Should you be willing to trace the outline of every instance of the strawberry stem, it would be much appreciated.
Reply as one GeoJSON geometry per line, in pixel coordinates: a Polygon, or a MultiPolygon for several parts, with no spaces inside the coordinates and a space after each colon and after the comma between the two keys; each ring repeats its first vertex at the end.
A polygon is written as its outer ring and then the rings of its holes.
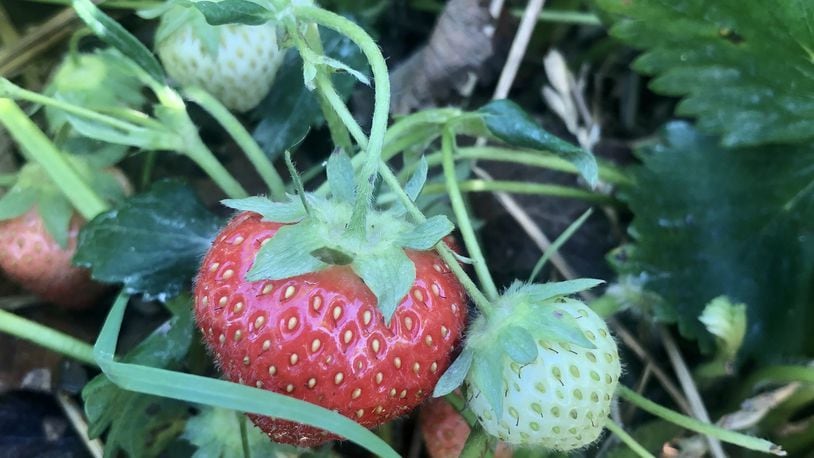
{"type": "Polygon", "coordinates": [[[494,300],[499,296],[497,288],[489,270],[484,256],[480,247],[462,196],[457,179],[453,155],[456,148],[455,139],[455,134],[451,127],[445,127],[442,136],[442,165],[448,194],[464,243],[471,258],[476,273],[489,299],[494,300]]]}
{"type": "Polygon", "coordinates": [[[89,220],[108,209],[108,204],[96,194],[66,160],[63,155],[48,138],[11,99],[0,98],[0,122],[5,125],[8,131],[22,147],[28,158],[40,164],[53,182],[83,217],[89,220]]]}
{"type": "Polygon", "coordinates": [[[606,420],[605,427],[615,435],[637,455],[642,458],[655,458],[655,456],[648,451],[619,425],[609,418],[606,420]]]}
{"type": "MultiPolygon", "coordinates": [[[[390,98],[390,82],[386,63],[377,44],[361,27],[349,20],[337,14],[317,7],[305,6],[296,6],[293,11],[295,16],[299,19],[308,20],[332,29],[346,36],[358,46],[366,57],[370,65],[375,86],[374,105],[374,110],[370,135],[366,150],[365,162],[362,168],[358,186],[357,200],[351,219],[351,227],[357,230],[364,230],[365,226],[366,214],[370,206],[376,178],[388,121],[390,98]]],[[[336,110],[334,102],[328,100],[333,105],[336,110]]]]}
{"type": "Polygon", "coordinates": [[[4,310],[0,309],[0,331],[31,342],[75,359],[89,365],[96,366],[92,346],[82,341],[53,329],[4,310]]]}
{"type": "Polygon", "coordinates": [[[689,430],[705,435],[748,449],[780,456],[785,456],[786,452],[778,445],[766,440],[750,436],[716,426],[681,414],[649,400],[630,389],[620,384],[617,392],[623,398],[647,412],[689,430]]]}
{"type": "Polygon", "coordinates": [[[219,101],[203,89],[198,87],[193,87],[184,89],[184,95],[188,98],[202,107],[226,130],[235,141],[255,168],[269,189],[271,196],[276,200],[280,200],[285,197],[285,186],[283,180],[268,158],[251,135],[235,116],[219,101]]]}

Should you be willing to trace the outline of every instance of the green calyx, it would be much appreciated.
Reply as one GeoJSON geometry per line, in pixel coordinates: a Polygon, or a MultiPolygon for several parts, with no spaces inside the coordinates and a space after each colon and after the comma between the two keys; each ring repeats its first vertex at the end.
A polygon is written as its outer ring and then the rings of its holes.
{"type": "Polygon", "coordinates": [[[579,279],[569,281],[541,284],[526,284],[516,281],[495,301],[493,313],[489,317],[479,316],[471,326],[465,348],[441,378],[435,388],[433,395],[439,397],[448,394],[461,385],[467,376],[486,396],[496,411],[501,411],[504,390],[503,368],[509,363],[519,368],[535,361],[538,357],[538,341],[546,344],[562,343],[587,348],[595,348],[594,344],[585,336],[575,318],[558,310],[558,304],[579,302],[567,296],[599,285],[603,280],[579,279]]]}
{"type": "MultiPolygon", "coordinates": [[[[0,221],[16,218],[26,213],[35,207],[41,218],[47,231],[62,248],[67,248],[70,220],[76,212],[70,202],[50,179],[46,172],[38,163],[28,163],[20,169],[16,181],[0,199],[0,221]]],[[[125,194],[121,183],[110,173],[100,173],[85,160],[72,156],[67,156],[74,169],[89,183],[91,188],[101,196],[112,202],[123,198],[125,194]]]]}
{"type": "Polygon", "coordinates": [[[400,207],[382,211],[369,208],[362,227],[355,227],[352,221],[356,191],[352,166],[348,157],[342,152],[332,155],[327,165],[328,179],[332,194],[328,199],[313,194],[289,195],[286,201],[276,202],[260,197],[223,201],[224,205],[242,211],[250,211],[260,214],[264,221],[286,223],[259,251],[252,267],[245,278],[249,281],[277,280],[319,271],[334,265],[347,265],[363,280],[377,298],[378,306],[388,323],[398,305],[414,283],[416,274],[414,265],[404,250],[429,250],[453,230],[453,224],[444,216],[433,217],[418,225],[406,220],[400,207]]]}

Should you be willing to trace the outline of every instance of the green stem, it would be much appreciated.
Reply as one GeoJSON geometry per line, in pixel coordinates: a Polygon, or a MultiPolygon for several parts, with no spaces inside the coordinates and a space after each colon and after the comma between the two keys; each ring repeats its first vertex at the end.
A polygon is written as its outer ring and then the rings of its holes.
{"type": "MultiPolygon", "coordinates": [[[[579,174],[578,169],[571,163],[556,156],[543,154],[539,152],[531,152],[498,147],[485,146],[483,147],[461,147],[456,152],[456,159],[465,159],[495,161],[506,162],[537,167],[574,174],[579,174]]],[[[621,170],[611,165],[604,163],[599,163],[599,177],[601,181],[619,186],[628,186],[632,184],[632,180],[621,170]]],[[[430,153],[426,158],[430,166],[441,164],[442,159],[442,153],[430,153]]],[[[402,173],[411,173],[406,167],[402,173]]]]}
{"type": "Polygon", "coordinates": [[[738,399],[747,399],[754,391],[754,390],[762,385],[773,384],[781,384],[798,382],[814,384],[814,367],[798,365],[780,365],[765,367],[756,371],[750,376],[746,380],[741,386],[743,387],[739,392],[738,399]]]}
{"type": "Polygon", "coordinates": [[[619,425],[609,418],[606,420],[605,427],[615,435],[635,453],[642,458],[655,458],[655,456],[648,451],[619,425]]]}
{"type": "Polygon", "coordinates": [[[40,105],[53,107],[62,111],[82,117],[86,119],[103,123],[120,130],[129,131],[140,129],[144,127],[151,128],[156,126],[150,124],[151,118],[143,118],[145,123],[142,127],[80,106],[51,97],[40,94],[20,87],[3,78],[0,78],[0,97],[7,97],[13,99],[23,100],[40,105]]]}
{"type": "Polygon", "coordinates": [[[352,217],[351,224],[358,228],[364,228],[365,216],[371,202],[374,185],[378,172],[380,158],[388,121],[390,97],[390,84],[386,62],[377,44],[361,27],[349,20],[339,15],[317,7],[305,6],[297,6],[293,8],[295,18],[312,21],[336,31],[346,36],[358,46],[366,57],[370,65],[375,85],[374,108],[371,131],[358,189],[358,200],[352,217]]]}
{"type": "Polygon", "coordinates": [[[728,430],[685,416],[651,401],[625,386],[619,384],[618,394],[625,399],[643,410],[686,429],[724,441],[751,450],[783,456],[785,453],[780,446],[769,441],[728,430]]]}
{"type": "Polygon", "coordinates": [[[48,138],[25,114],[12,99],[0,98],[0,122],[5,125],[11,135],[22,147],[30,158],[41,165],[55,185],[57,185],[65,196],[86,220],[90,220],[100,213],[106,211],[109,207],[87,184],[48,138]]]}
{"type": "MultiPolygon", "coordinates": [[[[317,73],[315,79],[318,90],[318,100],[334,144],[349,153],[353,150],[347,125],[343,123],[335,110],[336,105],[345,106],[341,97],[336,96],[339,102],[329,100],[326,91],[330,89],[334,93],[330,75],[326,71],[324,66],[316,65],[317,73]]],[[[324,55],[324,50],[318,27],[314,24],[310,24],[305,31],[305,40],[300,39],[296,29],[296,24],[290,21],[289,34],[295,38],[295,42],[304,60],[319,55],[324,55]]]]}
{"type": "Polygon", "coordinates": [[[499,295],[498,290],[490,273],[484,256],[480,247],[469,217],[457,179],[453,155],[456,148],[454,131],[449,128],[445,128],[442,136],[443,170],[447,189],[453,211],[465,245],[473,264],[475,271],[488,298],[494,301],[499,295]]]}
{"type": "Polygon", "coordinates": [[[157,151],[152,150],[145,152],[145,157],[142,166],[142,171],[140,181],[140,190],[146,190],[149,186],[152,180],[152,173],[155,166],[157,151]]]}
{"type": "Polygon", "coordinates": [[[4,310],[0,309],[0,332],[4,332],[19,338],[27,340],[41,346],[65,355],[92,366],[96,366],[92,346],[87,343],[38,323],[18,316],[4,310]]]}
{"type": "Polygon", "coordinates": [[[8,174],[0,174],[0,187],[9,187],[14,185],[18,179],[18,175],[15,173],[8,174]]]}
{"type": "Polygon", "coordinates": [[[285,197],[285,185],[281,177],[268,158],[251,135],[234,115],[215,98],[203,89],[195,87],[185,89],[185,95],[203,108],[226,130],[244,152],[270,190],[272,198],[279,200],[285,197]]]}
{"type": "MultiPolygon", "coordinates": [[[[569,198],[604,204],[618,204],[612,197],[576,188],[565,186],[523,182],[474,179],[462,181],[458,183],[460,190],[466,192],[505,192],[519,194],[525,194],[542,195],[554,197],[569,198]]],[[[427,194],[438,194],[448,192],[447,184],[437,183],[429,183],[425,187],[423,192],[427,194]]]]}
{"type": "Polygon", "coordinates": [[[237,419],[239,423],[239,428],[241,436],[241,441],[243,456],[245,458],[251,458],[251,450],[249,442],[248,435],[247,423],[248,419],[243,413],[239,412],[235,412],[237,419]]]}
{"type": "MultiPolygon", "coordinates": [[[[493,306],[488,298],[482,293],[460,265],[455,255],[445,242],[441,241],[434,247],[456,277],[461,283],[475,304],[484,315],[488,316],[492,314],[493,306]]],[[[388,185],[402,203],[413,218],[420,224],[427,220],[421,211],[410,198],[402,188],[397,178],[389,168],[386,163],[381,162],[379,172],[383,179],[384,183],[388,185]]]]}

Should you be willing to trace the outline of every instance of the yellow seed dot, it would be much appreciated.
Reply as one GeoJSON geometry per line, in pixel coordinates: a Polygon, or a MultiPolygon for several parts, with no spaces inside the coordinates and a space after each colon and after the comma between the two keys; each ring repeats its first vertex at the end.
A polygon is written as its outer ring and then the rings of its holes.
{"type": "Polygon", "coordinates": [[[218,305],[222,307],[227,305],[228,299],[226,296],[224,296],[220,298],[218,302],[218,305]]]}
{"type": "Polygon", "coordinates": [[[237,313],[241,312],[244,306],[244,303],[242,302],[238,302],[234,305],[233,310],[234,311],[232,312],[237,313]]]}
{"type": "Polygon", "coordinates": [[[312,306],[315,311],[318,311],[321,307],[322,303],[322,299],[320,296],[316,296],[312,298],[312,306]]]}
{"type": "Polygon", "coordinates": [[[221,344],[225,343],[226,337],[224,334],[220,334],[219,337],[219,341],[221,344]]]}
{"type": "Polygon", "coordinates": [[[449,333],[449,332],[448,328],[443,325],[441,327],[441,334],[445,339],[449,333]]]}
{"type": "Polygon", "coordinates": [[[316,384],[316,379],[314,378],[310,378],[307,383],[307,386],[310,388],[314,388],[316,384]]]}
{"type": "Polygon", "coordinates": [[[376,384],[381,384],[383,380],[383,374],[380,372],[378,372],[375,377],[376,384]]]}
{"type": "Polygon", "coordinates": [[[360,397],[362,392],[363,391],[359,388],[356,388],[352,393],[352,399],[356,399],[360,397]]]}
{"type": "Polygon", "coordinates": [[[426,335],[424,340],[426,345],[428,346],[432,346],[433,342],[432,336],[428,334],[429,335],[426,335]]]}
{"type": "Polygon", "coordinates": [[[370,322],[372,318],[372,315],[370,311],[368,310],[363,313],[363,323],[367,326],[370,322]]]}
{"type": "Polygon", "coordinates": [[[276,366],[272,365],[270,366],[269,367],[268,372],[270,376],[274,376],[275,375],[277,371],[276,366]]]}
{"type": "Polygon", "coordinates": [[[287,323],[287,328],[288,330],[292,330],[297,326],[298,322],[298,321],[297,317],[293,316],[291,317],[290,317],[287,323]]]}
{"type": "Polygon", "coordinates": [[[353,332],[350,330],[346,330],[343,335],[343,340],[345,344],[347,344],[352,340],[353,336],[353,332]]]}
{"type": "Polygon", "coordinates": [[[297,364],[298,360],[299,359],[298,354],[294,353],[290,356],[290,365],[292,365],[292,366],[297,364]]]}
{"type": "Polygon", "coordinates": [[[215,262],[210,265],[209,270],[210,272],[214,272],[219,268],[220,264],[221,263],[215,262]]]}
{"type": "Polygon", "coordinates": [[[342,308],[339,306],[335,306],[332,312],[334,320],[338,320],[342,313],[342,308]]]}
{"type": "Polygon", "coordinates": [[[286,289],[284,293],[284,297],[285,299],[289,299],[295,295],[296,291],[296,290],[295,286],[291,285],[289,285],[286,289]]]}
{"type": "Polygon", "coordinates": [[[409,330],[412,330],[413,326],[413,321],[411,317],[405,317],[404,319],[404,323],[405,327],[409,330]]]}
{"type": "Polygon", "coordinates": [[[453,314],[457,315],[459,311],[459,307],[458,304],[454,303],[451,305],[451,309],[453,313],[453,314]]]}
{"type": "Polygon", "coordinates": [[[419,373],[420,369],[420,364],[417,362],[415,362],[412,367],[413,372],[417,374],[419,373]]]}
{"type": "Polygon", "coordinates": [[[338,372],[335,376],[334,380],[335,384],[339,385],[338,384],[342,383],[343,379],[344,379],[344,375],[342,372],[338,372]]]}
{"type": "Polygon", "coordinates": [[[438,285],[434,283],[431,286],[431,290],[434,296],[439,297],[440,295],[440,289],[438,285]]]}
{"type": "Polygon", "coordinates": [[[255,319],[254,324],[255,330],[257,330],[261,328],[264,325],[265,321],[265,317],[261,316],[259,316],[255,319]]]}
{"type": "Polygon", "coordinates": [[[244,356],[243,360],[243,364],[247,366],[250,364],[250,357],[247,355],[248,356],[244,356]]]}
{"type": "Polygon", "coordinates": [[[234,274],[234,270],[232,269],[227,269],[223,274],[223,278],[226,279],[230,279],[234,274]]]}
{"type": "Polygon", "coordinates": [[[255,385],[256,385],[257,388],[262,388],[263,386],[263,382],[258,380],[255,385]]]}
{"type": "Polygon", "coordinates": [[[318,339],[314,339],[311,344],[311,351],[314,352],[318,351],[321,345],[321,341],[318,339]]]}
{"type": "Polygon", "coordinates": [[[241,339],[242,335],[242,334],[241,330],[236,330],[234,334],[234,339],[235,341],[239,341],[241,339]]]}
{"type": "Polygon", "coordinates": [[[437,272],[441,273],[442,271],[442,267],[438,264],[434,264],[433,267],[433,269],[437,272]]]}
{"type": "Polygon", "coordinates": [[[288,384],[286,387],[286,392],[290,393],[293,392],[294,388],[293,384],[288,384]]]}
{"type": "Polygon", "coordinates": [[[206,296],[201,299],[201,304],[202,306],[206,306],[208,303],[208,296],[207,298],[206,296]]]}
{"type": "Polygon", "coordinates": [[[383,411],[383,407],[380,405],[379,405],[375,408],[374,412],[377,414],[381,414],[383,411]]]}
{"type": "Polygon", "coordinates": [[[380,342],[379,340],[374,338],[371,343],[372,348],[374,352],[378,353],[380,349],[380,342]]]}
{"type": "Polygon", "coordinates": [[[360,409],[356,411],[356,415],[359,419],[360,418],[364,415],[364,410],[362,409],[360,409]]]}
{"type": "Polygon", "coordinates": [[[270,283],[269,283],[265,285],[262,290],[261,293],[263,295],[270,293],[273,289],[273,285],[270,283]]]}
{"type": "Polygon", "coordinates": [[[391,397],[395,397],[397,392],[395,388],[391,388],[390,392],[389,393],[391,397]]]}
{"type": "Polygon", "coordinates": [[[430,370],[432,373],[436,373],[438,367],[437,362],[433,362],[430,367],[430,370]]]}
{"type": "Polygon", "coordinates": [[[238,236],[233,240],[233,244],[236,245],[238,245],[242,243],[245,240],[243,236],[238,236]]]}
{"type": "Polygon", "coordinates": [[[399,395],[399,397],[403,399],[405,398],[407,394],[407,390],[405,389],[404,391],[403,389],[399,395]]]}
{"type": "Polygon", "coordinates": [[[262,347],[263,351],[267,351],[270,347],[271,345],[271,341],[267,339],[263,342],[262,347]]]}
{"type": "Polygon", "coordinates": [[[420,302],[422,302],[424,301],[424,297],[422,292],[418,289],[415,289],[413,292],[414,299],[420,302]]]}
{"type": "Polygon", "coordinates": [[[400,369],[402,364],[400,357],[395,357],[394,360],[394,364],[397,369],[400,369]]]}

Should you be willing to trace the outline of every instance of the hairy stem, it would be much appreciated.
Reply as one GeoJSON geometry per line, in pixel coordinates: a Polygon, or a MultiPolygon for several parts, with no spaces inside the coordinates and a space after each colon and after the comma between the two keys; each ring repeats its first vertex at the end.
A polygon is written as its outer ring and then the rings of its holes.
{"type": "Polygon", "coordinates": [[[648,451],[619,425],[615,423],[612,419],[608,418],[605,423],[605,427],[615,435],[637,455],[642,458],[655,458],[655,456],[648,451]]]}
{"type": "Polygon", "coordinates": [[[14,101],[6,98],[0,98],[0,122],[5,125],[11,135],[22,147],[30,159],[40,164],[54,183],[82,216],[88,221],[109,208],[106,202],[96,194],[71,165],[64,156],[48,138],[25,114],[14,101]]]}
{"type": "Polygon", "coordinates": [[[298,19],[312,21],[318,24],[332,29],[346,36],[358,46],[366,57],[370,65],[375,86],[374,109],[371,132],[366,151],[365,163],[362,168],[358,191],[358,200],[350,223],[357,228],[364,228],[365,217],[371,201],[378,170],[384,138],[387,128],[390,98],[390,86],[387,66],[383,56],[377,44],[361,27],[344,17],[317,7],[305,6],[298,6],[293,8],[294,14],[298,19]]]}
{"type": "Polygon", "coordinates": [[[285,186],[281,177],[271,162],[250,134],[235,116],[214,97],[203,89],[196,87],[184,90],[186,96],[206,110],[230,135],[244,152],[269,189],[272,198],[279,200],[285,196],[285,186]]]}
{"type": "Polygon", "coordinates": [[[686,429],[752,450],[782,456],[786,454],[780,446],[769,441],[728,430],[681,414],[660,405],[649,400],[623,385],[619,385],[618,394],[625,399],[643,410],[686,429]]]}
{"type": "Polygon", "coordinates": [[[0,331],[28,341],[65,355],[92,366],[96,366],[92,346],[87,343],[43,325],[37,323],[4,310],[0,309],[0,331]]]}
{"type": "Polygon", "coordinates": [[[442,136],[443,170],[447,191],[455,217],[469,255],[473,261],[473,266],[487,297],[491,300],[495,300],[499,295],[497,288],[489,270],[486,261],[479,244],[463,199],[456,175],[455,166],[453,155],[456,148],[454,131],[449,128],[445,128],[442,136]]]}

